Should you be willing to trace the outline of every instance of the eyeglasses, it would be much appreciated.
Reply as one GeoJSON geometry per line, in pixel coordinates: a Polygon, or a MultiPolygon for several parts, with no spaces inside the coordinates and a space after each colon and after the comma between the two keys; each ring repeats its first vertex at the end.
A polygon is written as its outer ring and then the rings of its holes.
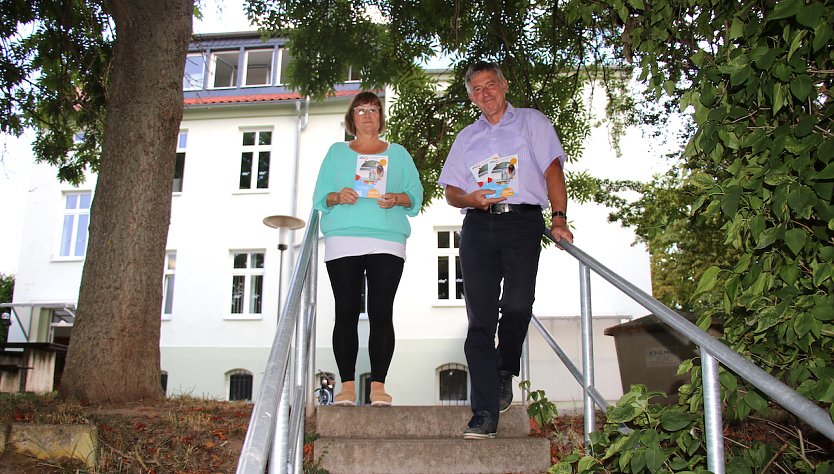
{"type": "Polygon", "coordinates": [[[355,106],[353,109],[355,113],[356,113],[361,116],[361,115],[370,114],[377,114],[380,110],[379,108],[375,107],[359,106],[355,106]]]}

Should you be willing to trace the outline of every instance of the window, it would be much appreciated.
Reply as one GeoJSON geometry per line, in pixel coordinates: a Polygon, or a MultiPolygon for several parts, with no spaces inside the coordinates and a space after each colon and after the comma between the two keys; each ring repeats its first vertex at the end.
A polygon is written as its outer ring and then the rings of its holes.
{"type": "Polygon", "coordinates": [[[236,87],[238,83],[237,80],[238,73],[239,51],[232,51],[212,53],[210,65],[211,88],[229,88],[236,87]]]}
{"type": "Polygon", "coordinates": [[[92,198],[90,192],[84,192],[80,193],[67,193],[65,196],[65,207],[63,217],[63,224],[59,255],[62,257],[82,257],[85,255],[88,238],[88,230],[90,214],[90,207],[92,198]]]}
{"type": "Polygon", "coordinates": [[[176,251],[170,251],[166,253],[163,283],[163,309],[162,314],[164,319],[169,319],[172,312],[174,297],[176,258],[176,251]]]}
{"type": "Polygon", "coordinates": [[[292,60],[292,57],[288,49],[289,48],[281,48],[280,51],[281,58],[280,65],[280,76],[278,79],[278,84],[286,84],[288,81],[288,67],[292,60]]]}
{"type": "Polygon", "coordinates": [[[468,402],[468,375],[465,367],[459,364],[447,364],[437,369],[439,393],[438,400],[441,405],[466,405],[468,402]]]}
{"type": "Polygon", "coordinates": [[[227,373],[229,392],[229,401],[252,401],[252,395],[253,377],[251,373],[242,369],[235,369],[227,373]]]}
{"type": "Polygon", "coordinates": [[[178,136],[175,169],[174,173],[173,192],[182,192],[184,175],[185,153],[187,142],[187,131],[181,131],[178,136]]]}
{"type": "Polygon", "coordinates": [[[264,252],[236,252],[232,254],[233,265],[232,280],[231,314],[261,314],[262,308],[262,295],[264,271],[264,252]]]}
{"type": "Polygon", "coordinates": [[[202,89],[204,85],[205,57],[204,53],[192,53],[187,55],[186,59],[185,68],[183,79],[183,90],[197,90],[202,89]]]}
{"type": "Polygon", "coordinates": [[[361,70],[359,67],[349,66],[345,79],[345,82],[357,82],[361,81],[361,73],[360,75],[361,70]]]}
{"type": "Polygon", "coordinates": [[[368,318],[368,288],[367,277],[366,273],[363,277],[363,282],[361,290],[360,313],[360,319],[367,320],[368,318]]]}
{"type": "Polygon", "coordinates": [[[248,50],[245,54],[245,63],[243,83],[246,86],[270,85],[272,82],[272,73],[273,49],[265,49],[261,50],[248,50]]]}
{"type": "Polygon", "coordinates": [[[244,131],[242,134],[242,146],[241,163],[239,185],[240,189],[267,189],[269,186],[269,171],[271,151],[271,141],[272,131],[244,131]]]}
{"type": "Polygon", "coordinates": [[[437,299],[443,301],[463,301],[463,279],[461,270],[459,253],[460,239],[460,229],[453,230],[437,230],[437,247],[438,251],[437,264],[437,299]]]}
{"type": "Polygon", "coordinates": [[[370,395],[372,379],[371,381],[371,373],[365,373],[360,375],[359,379],[360,385],[360,391],[361,397],[358,404],[361,405],[371,405],[370,395]]]}
{"type": "Polygon", "coordinates": [[[160,378],[161,383],[161,387],[164,395],[167,395],[167,391],[168,375],[167,371],[162,370],[164,371],[161,371],[161,380],[160,378]]]}

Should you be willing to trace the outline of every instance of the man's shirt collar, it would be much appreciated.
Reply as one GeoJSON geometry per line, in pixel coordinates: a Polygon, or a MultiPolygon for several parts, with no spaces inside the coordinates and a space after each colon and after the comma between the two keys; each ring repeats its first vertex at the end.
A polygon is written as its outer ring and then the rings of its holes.
{"type": "Polygon", "coordinates": [[[479,117],[478,121],[483,123],[484,125],[495,126],[510,123],[515,120],[515,108],[507,101],[507,107],[498,124],[493,125],[487,120],[486,116],[482,112],[479,117]]]}

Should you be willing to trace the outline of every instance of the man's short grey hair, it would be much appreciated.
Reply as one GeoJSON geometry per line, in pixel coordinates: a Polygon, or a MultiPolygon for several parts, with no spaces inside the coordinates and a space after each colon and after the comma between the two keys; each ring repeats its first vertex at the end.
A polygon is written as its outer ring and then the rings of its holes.
{"type": "Polygon", "coordinates": [[[504,81],[506,80],[500,67],[497,63],[484,61],[480,61],[470,66],[465,75],[465,84],[467,92],[471,92],[471,86],[470,88],[472,78],[475,74],[486,71],[490,71],[495,72],[499,80],[504,81]]]}

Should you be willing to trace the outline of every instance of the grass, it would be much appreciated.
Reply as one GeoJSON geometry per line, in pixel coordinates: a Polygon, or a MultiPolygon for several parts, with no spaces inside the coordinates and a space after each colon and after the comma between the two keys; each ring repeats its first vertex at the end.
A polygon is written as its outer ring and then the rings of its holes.
{"type": "MultiPolygon", "coordinates": [[[[99,461],[96,473],[229,473],[235,470],[251,412],[251,404],[217,401],[188,397],[170,398],[161,402],[115,406],[83,406],[77,403],[63,403],[53,395],[0,394],[0,424],[32,422],[43,424],[92,424],[98,427],[99,447],[99,461]]],[[[22,472],[55,473],[88,472],[81,461],[66,459],[40,460],[7,454],[0,458],[0,472],[22,472]]]]}
{"type": "MultiPolygon", "coordinates": [[[[251,412],[251,403],[217,401],[185,396],[172,398],[159,402],[112,406],[86,406],[71,402],[63,403],[54,395],[10,394],[0,393],[0,427],[13,423],[68,424],[93,424],[97,426],[100,446],[98,469],[90,472],[81,461],[69,459],[39,460],[23,456],[12,456],[8,452],[0,458],[0,473],[32,474],[73,473],[87,472],[91,474],[130,473],[156,474],[167,473],[196,474],[231,473],[235,471],[251,412]]],[[[725,427],[725,443],[743,449],[756,440],[779,447],[803,433],[790,424],[790,417],[767,419],[752,417],[742,424],[732,423],[725,427]]],[[[542,428],[531,422],[532,434],[550,439],[552,461],[556,462],[576,450],[583,450],[584,441],[582,412],[566,412],[559,414],[542,428]]],[[[320,459],[328,453],[314,453],[312,449],[316,434],[307,434],[305,438],[304,454],[305,460],[304,472],[310,474],[327,474],[320,466],[320,459]]],[[[830,457],[834,444],[803,439],[804,454],[814,461],[830,457]]],[[[790,472],[779,468],[779,457],[773,459],[772,472],[790,472]]],[[[597,412],[597,429],[604,425],[604,414],[597,412]]]]}

